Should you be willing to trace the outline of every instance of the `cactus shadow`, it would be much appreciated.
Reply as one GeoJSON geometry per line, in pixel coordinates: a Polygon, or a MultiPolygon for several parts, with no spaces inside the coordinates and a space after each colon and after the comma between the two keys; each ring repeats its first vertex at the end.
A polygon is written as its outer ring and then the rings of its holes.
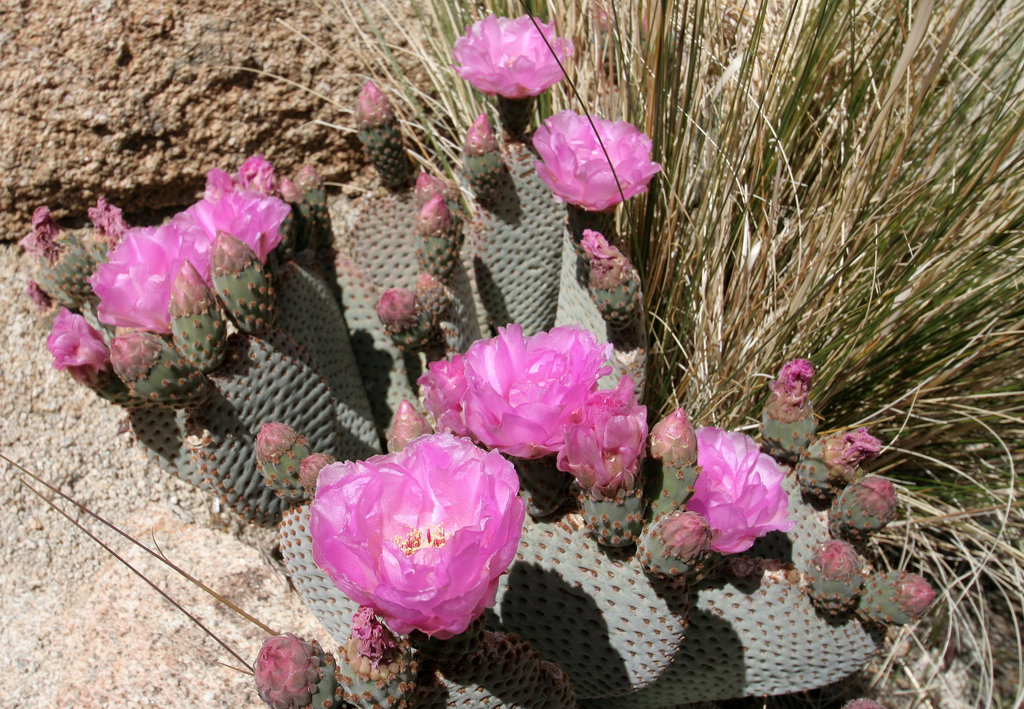
{"type": "Polygon", "coordinates": [[[712,701],[731,696],[743,696],[747,682],[747,663],[745,657],[746,650],[737,634],[730,624],[709,610],[696,607],[690,610],[690,619],[685,641],[681,643],[673,660],[656,680],[642,690],[638,696],[664,697],[677,694],[680,683],[686,683],[686,702],[712,701]]]}
{"type": "Polygon", "coordinates": [[[353,351],[368,352],[373,352],[373,367],[360,367],[360,373],[371,409],[372,416],[379,428],[386,429],[390,424],[395,412],[388,403],[387,397],[390,384],[391,372],[395,364],[393,356],[385,350],[376,349],[372,335],[364,330],[352,330],[350,334],[350,341],[353,351]]]}
{"type": "Polygon", "coordinates": [[[493,216],[509,225],[518,226],[522,221],[524,214],[520,197],[512,176],[506,166],[495,178],[496,185],[491,193],[501,195],[501,199],[491,200],[478,200],[493,216]]]}
{"type": "Polygon", "coordinates": [[[487,263],[479,255],[473,255],[473,268],[478,292],[492,327],[504,326],[510,322],[507,303],[502,292],[487,263]]]}
{"type": "Polygon", "coordinates": [[[583,590],[568,584],[556,574],[534,564],[518,562],[511,568],[503,593],[499,594],[497,605],[485,613],[486,627],[497,632],[514,633],[528,642],[544,659],[559,665],[572,681],[580,698],[599,692],[596,696],[622,694],[632,691],[631,680],[625,660],[611,642],[610,630],[596,601],[583,590]]]}

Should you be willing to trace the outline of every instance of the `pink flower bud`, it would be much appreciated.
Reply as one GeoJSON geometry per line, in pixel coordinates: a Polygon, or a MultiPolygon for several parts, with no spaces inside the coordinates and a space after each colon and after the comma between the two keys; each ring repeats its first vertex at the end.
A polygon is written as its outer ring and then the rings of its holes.
{"type": "Polygon", "coordinates": [[[417,205],[421,208],[434,197],[441,196],[445,196],[448,191],[448,187],[444,181],[427,173],[420,173],[417,178],[415,186],[415,198],[417,205]]]}
{"type": "Polygon", "coordinates": [[[358,129],[380,126],[395,120],[395,115],[389,100],[372,81],[367,81],[358,97],[355,113],[355,119],[358,129]]]}
{"type": "Polygon", "coordinates": [[[124,382],[132,382],[146,377],[157,363],[165,347],[163,339],[158,335],[150,332],[140,331],[126,331],[114,338],[111,343],[110,352],[110,361],[115,372],[124,382]]]}
{"type": "Polygon", "coordinates": [[[435,236],[445,234],[451,230],[453,223],[452,215],[443,196],[437,195],[426,202],[420,210],[416,221],[416,233],[422,236],[435,236]]]}
{"type": "Polygon", "coordinates": [[[332,456],[321,453],[313,453],[300,460],[299,477],[299,481],[303,488],[311,493],[315,492],[320,471],[328,465],[333,464],[337,460],[332,456]]]}
{"type": "Polygon", "coordinates": [[[885,706],[873,700],[865,698],[852,700],[843,705],[842,709],[887,709],[885,706]]]}
{"type": "Polygon", "coordinates": [[[309,164],[304,164],[299,170],[295,178],[295,185],[304,192],[311,190],[319,189],[323,187],[323,179],[315,168],[309,164]]]}
{"type": "Polygon", "coordinates": [[[386,326],[400,331],[416,324],[418,320],[414,292],[401,287],[387,289],[381,296],[376,307],[376,311],[381,322],[386,326]]]}
{"type": "Polygon", "coordinates": [[[714,533],[711,549],[728,554],[745,551],[751,547],[756,539],[772,531],[789,531],[795,524],[788,516],[788,496],[781,486],[784,474],[774,459],[760,451],[756,443],[745,434],[713,428],[703,428],[697,431],[698,451],[697,463],[701,470],[694,485],[694,494],[686,504],[686,509],[697,512],[707,519],[714,533]]]}
{"type": "Polygon", "coordinates": [[[295,444],[303,441],[303,437],[293,429],[285,424],[277,422],[270,422],[262,425],[255,439],[257,460],[270,462],[276,464],[280,461],[281,456],[289,451],[295,444]]]}
{"type": "Polygon", "coordinates": [[[816,548],[812,557],[811,563],[818,568],[825,579],[848,581],[860,573],[862,564],[853,547],[845,541],[832,539],[825,542],[816,548]]]}
{"type": "Polygon", "coordinates": [[[465,156],[477,157],[498,151],[498,144],[492,128],[485,114],[481,114],[473,123],[467,133],[464,149],[465,156]]]}
{"type": "Polygon", "coordinates": [[[591,394],[564,425],[564,443],[557,455],[557,468],[574,476],[581,487],[595,499],[614,499],[622,492],[629,492],[635,489],[636,477],[645,447],[648,430],[646,419],[646,407],[637,403],[632,378],[625,375],[614,390],[601,390],[591,394]]]}
{"type": "Polygon", "coordinates": [[[277,194],[277,180],[274,168],[270,162],[261,154],[257,154],[246,159],[239,169],[238,174],[238,181],[241,187],[269,196],[277,194]]]}
{"type": "Polygon", "coordinates": [[[407,400],[403,399],[398,408],[386,436],[388,451],[393,453],[402,450],[411,440],[432,432],[430,425],[424,416],[407,400]]]}
{"type": "Polygon", "coordinates": [[[207,311],[214,303],[212,294],[202,276],[187,258],[182,264],[172,284],[171,297],[168,310],[170,318],[190,317],[207,311]]]}
{"type": "Polygon", "coordinates": [[[279,192],[282,200],[289,204],[295,204],[301,201],[303,197],[302,191],[299,188],[292,180],[287,177],[282,177],[279,182],[279,192]]]}
{"type": "Polygon", "coordinates": [[[100,196],[96,206],[88,209],[87,213],[95,228],[98,235],[108,243],[110,248],[115,247],[121,240],[127,231],[128,226],[123,218],[122,210],[115,206],[107,203],[105,199],[100,196]]]}
{"type": "Polygon", "coordinates": [[[680,407],[675,410],[651,429],[650,438],[650,449],[652,457],[661,461],[667,467],[677,469],[695,464],[697,457],[697,444],[696,435],[684,409],[680,407]]]}
{"type": "Polygon", "coordinates": [[[110,366],[110,352],[101,333],[89,325],[83,316],[73,313],[62,307],[54,319],[52,330],[47,339],[47,347],[54,359],[53,364],[54,368],[67,371],[78,381],[88,384],[95,383],[100,373],[110,366]]]}
{"type": "Polygon", "coordinates": [[[372,607],[365,605],[361,605],[354,616],[352,627],[352,635],[356,640],[356,650],[358,654],[370,661],[371,665],[375,668],[392,660],[399,648],[398,640],[377,617],[372,607]]]}
{"type": "Polygon", "coordinates": [[[567,110],[548,118],[534,134],[533,144],[541,159],[536,165],[538,175],[552,191],[555,198],[590,211],[604,211],[646,190],[651,179],[662,167],[651,161],[652,141],[635,127],[623,121],[613,122],[593,117],[593,126],[588,118],[567,110]]]}
{"type": "Polygon", "coordinates": [[[772,392],[766,405],[766,410],[771,417],[777,420],[789,423],[801,420],[811,413],[808,395],[815,368],[810,361],[803,359],[795,359],[783,365],[776,380],[771,385],[772,392]]]}
{"type": "Polygon", "coordinates": [[[37,258],[44,258],[48,263],[53,264],[57,262],[64,247],[59,241],[60,231],[47,206],[40,206],[35,211],[32,218],[32,231],[18,242],[23,249],[37,258]]]}
{"type": "Polygon", "coordinates": [[[496,451],[484,452],[468,440],[443,433],[416,438],[400,452],[332,465],[322,470],[311,512],[310,527],[315,562],[353,602],[372,607],[394,632],[403,634],[416,630],[444,640],[464,631],[495,601],[499,580],[515,558],[525,516],[525,505],[518,495],[519,481],[513,465],[496,451]]]}
{"type": "Polygon", "coordinates": [[[261,648],[254,666],[255,678],[260,698],[274,709],[288,709],[309,705],[320,677],[319,660],[312,645],[290,634],[267,638],[261,648]]]}
{"type": "Polygon", "coordinates": [[[26,293],[38,311],[47,311],[53,306],[53,300],[50,295],[43,290],[34,280],[28,280],[26,286],[26,293]]]}
{"type": "Polygon", "coordinates": [[[218,230],[212,245],[210,253],[210,261],[211,271],[215,276],[226,275],[237,275],[254,264],[257,256],[247,244],[226,231],[218,230]]]}
{"type": "Polygon", "coordinates": [[[869,475],[854,483],[851,488],[854,503],[858,508],[871,517],[888,522],[895,518],[897,507],[897,499],[894,485],[889,480],[873,475],[869,475]]]}
{"type": "Polygon", "coordinates": [[[936,593],[926,579],[919,575],[910,573],[904,573],[897,583],[897,589],[896,602],[902,610],[916,620],[923,616],[930,606],[935,597],[936,593]]]}
{"type": "Polygon", "coordinates": [[[571,41],[556,37],[553,23],[534,22],[528,15],[513,19],[491,15],[469,26],[465,36],[456,40],[453,50],[457,73],[483,93],[511,98],[523,98],[537,95],[562,79],[564,73],[558,62],[563,62],[574,52],[571,41]]]}
{"type": "Polygon", "coordinates": [[[707,555],[711,548],[713,532],[706,519],[699,514],[691,511],[677,511],[669,514],[658,523],[657,534],[665,546],[665,552],[670,556],[692,565],[707,555]]]}

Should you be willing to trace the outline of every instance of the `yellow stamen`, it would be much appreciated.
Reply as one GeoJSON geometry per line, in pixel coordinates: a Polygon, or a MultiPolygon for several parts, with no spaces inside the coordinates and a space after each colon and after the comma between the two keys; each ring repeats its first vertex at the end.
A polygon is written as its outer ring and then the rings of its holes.
{"type": "Polygon", "coordinates": [[[424,548],[438,548],[444,545],[446,541],[443,525],[439,523],[432,527],[428,527],[423,530],[417,529],[411,531],[404,535],[395,535],[395,542],[398,547],[407,557],[424,548]]]}

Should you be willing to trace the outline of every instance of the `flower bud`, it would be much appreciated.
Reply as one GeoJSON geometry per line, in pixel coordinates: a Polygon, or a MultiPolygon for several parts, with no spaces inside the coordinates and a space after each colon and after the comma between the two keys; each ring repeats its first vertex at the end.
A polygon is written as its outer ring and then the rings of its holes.
{"type": "Polygon", "coordinates": [[[467,133],[464,149],[465,155],[471,157],[481,156],[498,151],[498,144],[491,126],[485,114],[481,114],[473,123],[467,133]]]}
{"type": "Polygon", "coordinates": [[[299,170],[295,177],[294,182],[295,186],[303,192],[319,189],[323,187],[323,179],[312,165],[308,164],[304,164],[299,170]]]}
{"type": "Polygon", "coordinates": [[[664,544],[666,554],[692,565],[705,557],[709,552],[713,533],[706,519],[698,513],[690,511],[677,511],[668,515],[660,522],[657,533],[664,544]]]}
{"type": "Polygon", "coordinates": [[[206,312],[214,303],[212,294],[202,276],[187,258],[182,264],[172,283],[171,296],[169,307],[169,314],[172,320],[181,317],[189,317],[206,312]]]}
{"type": "Polygon", "coordinates": [[[873,700],[865,698],[861,698],[850,701],[843,705],[842,709],[887,709],[885,706],[873,700]]]}
{"type": "Polygon", "coordinates": [[[239,182],[243,188],[249,189],[267,195],[276,195],[278,190],[276,174],[272,165],[262,154],[257,154],[246,159],[239,169],[238,174],[239,182]]]}
{"type": "Polygon", "coordinates": [[[303,488],[311,494],[315,492],[320,470],[326,466],[336,462],[335,457],[321,453],[313,453],[301,459],[299,471],[299,481],[303,488]]]}
{"type": "Polygon", "coordinates": [[[418,320],[415,304],[415,296],[413,292],[404,288],[390,288],[383,293],[376,307],[377,314],[381,322],[387,327],[401,330],[416,325],[418,320]]]}
{"type": "Polygon", "coordinates": [[[132,382],[146,377],[159,360],[165,346],[163,339],[158,335],[150,332],[138,331],[127,331],[115,337],[111,343],[110,360],[115,372],[124,382],[132,382]]]}
{"type": "Polygon", "coordinates": [[[386,436],[388,452],[394,453],[403,449],[408,442],[420,436],[432,432],[431,426],[424,416],[407,400],[403,399],[398,408],[386,436]]]}
{"type": "Polygon", "coordinates": [[[669,468],[678,469],[695,463],[697,459],[697,446],[696,435],[684,409],[679,407],[651,429],[650,438],[650,450],[652,457],[660,461],[669,468]]]}
{"type": "Polygon", "coordinates": [[[389,100],[372,81],[368,81],[358,96],[357,106],[355,112],[356,125],[361,129],[380,126],[395,120],[395,115],[389,100]]]}
{"type": "Polygon", "coordinates": [[[416,232],[422,236],[438,236],[446,234],[451,230],[453,223],[452,215],[443,196],[437,195],[428,200],[419,211],[416,224],[416,232]]]}
{"type": "Polygon", "coordinates": [[[420,173],[417,178],[415,186],[415,200],[417,205],[422,208],[428,201],[437,196],[445,196],[448,191],[448,186],[444,181],[427,173],[420,173]]]}
{"type": "Polygon", "coordinates": [[[256,451],[257,459],[261,461],[268,461],[275,464],[279,462],[282,456],[287,452],[297,443],[301,441],[302,437],[299,433],[285,424],[276,422],[270,422],[262,425],[256,437],[256,451]]]}
{"type": "Polygon", "coordinates": [[[320,674],[318,668],[319,660],[312,645],[290,634],[267,638],[261,648],[254,666],[255,678],[260,698],[274,709],[288,709],[310,705],[320,674]]]}

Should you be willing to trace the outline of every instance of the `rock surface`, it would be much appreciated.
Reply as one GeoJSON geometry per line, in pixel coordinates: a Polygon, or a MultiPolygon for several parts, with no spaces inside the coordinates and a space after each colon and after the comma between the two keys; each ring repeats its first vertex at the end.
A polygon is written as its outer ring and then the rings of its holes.
{"type": "Polygon", "coordinates": [[[354,135],[315,124],[317,120],[347,125],[346,114],[365,78],[354,27],[335,6],[326,12],[322,4],[305,0],[184,0],[177,2],[134,0],[15,0],[0,7],[0,240],[18,239],[27,232],[33,208],[46,203],[65,225],[83,224],[87,210],[101,195],[123,208],[130,222],[177,210],[194,201],[201,191],[206,170],[214,166],[233,168],[251,153],[264,153],[283,174],[293,174],[302,163],[311,162],[329,182],[347,182],[362,165],[354,135]]]}

